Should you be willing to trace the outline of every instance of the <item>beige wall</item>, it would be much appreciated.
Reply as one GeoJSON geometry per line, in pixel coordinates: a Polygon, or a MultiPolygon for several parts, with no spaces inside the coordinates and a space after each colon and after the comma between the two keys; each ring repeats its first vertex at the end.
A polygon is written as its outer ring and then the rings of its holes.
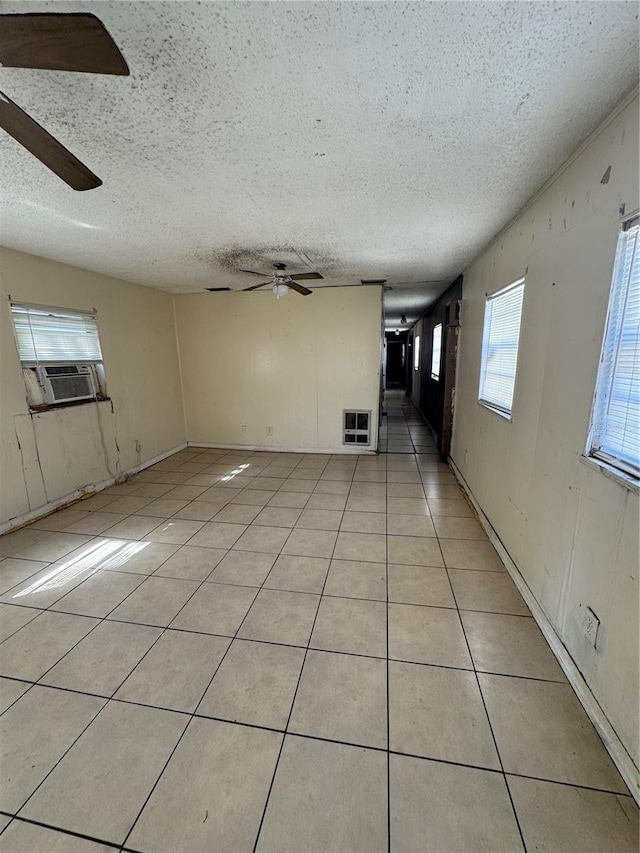
{"type": "Polygon", "coordinates": [[[372,410],[373,437],[377,441],[381,340],[381,289],[376,287],[319,288],[306,298],[292,292],[277,301],[272,292],[196,294],[175,297],[188,441],[198,443],[342,450],[341,424],[343,408],[372,410]],[[267,427],[272,427],[273,435],[267,434],[267,427]]]}
{"type": "Polygon", "coordinates": [[[638,206],[638,105],[637,98],[619,114],[465,272],[452,458],[633,759],[638,766],[638,494],[583,460],[605,321],[622,203],[629,214],[638,206]],[[478,405],[477,398],[485,296],[524,275],[526,279],[518,369],[512,423],[478,405]],[[580,624],[584,606],[590,606],[602,620],[598,650],[586,640],[580,624]],[[609,183],[600,181],[611,166],[609,183]]]}
{"type": "Polygon", "coordinates": [[[0,258],[2,296],[0,310],[0,523],[34,510],[86,486],[96,484],[174,448],[185,441],[185,433],[176,346],[172,295],[72,267],[2,248],[0,258]],[[99,331],[105,365],[107,388],[111,401],[58,409],[33,415],[29,413],[8,303],[9,294],[12,300],[82,310],[97,309],[99,331]],[[136,439],[142,445],[139,458],[135,449],[136,439]]]}

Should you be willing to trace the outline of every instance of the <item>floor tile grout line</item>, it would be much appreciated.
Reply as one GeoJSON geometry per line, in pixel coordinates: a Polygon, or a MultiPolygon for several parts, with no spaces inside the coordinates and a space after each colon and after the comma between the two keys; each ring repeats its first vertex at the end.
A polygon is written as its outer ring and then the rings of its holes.
{"type": "MultiPolygon", "coordinates": [[[[93,718],[89,722],[83,729],[78,736],[73,742],[70,746],[55,764],[41,781],[35,789],[23,803],[19,809],[22,810],[49,776],[66,756],[68,754],[69,750],[73,748],[73,747],[84,733],[95,720],[104,710],[112,699],[112,697],[137,667],[141,661],[139,661],[136,665],[121,683],[117,689],[111,694],[111,696],[106,699],[103,705],[93,718]]],[[[40,677],[39,681],[34,683],[39,685],[37,686],[47,686],[39,684],[39,682],[48,672],[68,654],[74,649],[87,637],[103,622],[107,621],[107,617],[103,617],[97,624],[70,649],[54,664],[44,673],[40,677]]],[[[165,626],[161,631],[158,637],[147,651],[143,656],[142,660],[156,644],[164,634],[168,627],[169,626],[165,626]]],[[[194,591],[190,597],[184,603],[178,612],[179,613],[183,608],[188,603],[205,581],[202,581],[194,591]]],[[[131,594],[141,586],[144,581],[142,581],[138,586],[127,595],[123,601],[127,599],[131,594]]],[[[189,721],[185,724],[185,728],[182,733],[177,743],[179,743],[187,728],[189,724],[189,721]]],[[[123,844],[125,843],[130,833],[135,825],[135,821],[128,833],[123,844]]],[[[176,744],[167,762],[169,761],[178,744],[176,744]]],[[[160,775],[156,781],[156,785],[160,777],[164,771],[164,766],[160,775]]],[[[112,609],[111,613],[123,602],[120,602],[116,607],[112,609]]],[[[30,692],[30,689],[24,692],[26,693],[30,692]]],[[[176,618],[175,615],[171,621],[176,618]]],[[[90,618],[88,617],[82,617],[85,618],[90,618]]],[[[114,620],[108,620],[111,621],[116,621],[114,620]]],[[[139,624],[137,623],[131,623],[134,624],[139,624]]],[[[158,626],[152,626],[155,627],[160,627],[158,626]]],[[[155,788],[155,784],[153,787],[155,788]]],[[[169,557],[166,558],[169,559],[169,557]]],[[[146,806],[146,800],[145,803],[146,806]]]]}
{"type": "MultiPolygon", "coordinates": [[[[81,587],[99,572],[112,572],[141,578],[140,584],[145,580],[152,577],[158,577],[172,580],[201,583],[202,582],[236,586],[250,586],[246,584],[233,583],[229,581],[209,580],[217,565],[212,570],[203,581],[193,578],[182,577],[166,574],[159,574],[160,569],[176,555],[183,546],[179,546],[175,552],[167,557],[159,566],[150,573],[134,572],[123,568],[111,569],[98,567],[89,575],[46,607],[40,606],[35,604],[0,600],[0,605],[36,610],[40,614],[49,610],[56,612],[64,612],[74,615],[87,616],[91,618],[107,618],[85,614],[77,614],[71,611],[55,610],[56,606],[68,595],[81,587]]],[[[393,563],[393,565],[398,565],[409,568],[426,569],[444,569],[467,572],[475,572],[484,575],[502,575],[509,574],[504,571],[468,568],[462,568],[454,566],[425,566],[417,564],[393,563]]],[[[204,550],[226,550],[225,557],[232,551],[238,553],[272,555],[276,552],[256,551],[249,551],[232,547],[228,549],[222,549],[210,546],[197,546],[204,550]]],[[[472,608],[459,608],[465,611],[493,613],[498,615],[523,616],[521,613],[511,613],[503,611],[476,610],[472,608]]],[[[398,601],[394,603],[429,607],[440,606],[398,601]]],[[[10,588],[7,593],[27,582],[30,578],[25,578],[24,580],[10,588]]],[[[327,530],[323,532],[337,533],[347,532],[360,533],[358,531],[327,530]]],[[[0,645],[11,636],[25,626],[21,626],[1,641],[0,645]]],[[[360,535],[383,535],[388,536],[397,534],[377,534],[363,533],[360,535]]],[[[411,537],[415,538],[423,538],[432,541],[438,537],[411,537]]],[[[360,560],[360,562],[375,563],[381,561],[369,560],[360,560]]],[[[523,614],[525,618],[533,618],[528,614],[523,614]]],[[[355,596],[337,596],[340,597],[355,598],[355,596]]],[[[284,555],[288,556],[306,556],[304,555],[284,555]]],[[[468,540],[452,540],[456,541],[470,541],[468,540]]],[[[307,530],[311,528],[299,528],[307,530]]],[[[374,599],[362,599],[366,600],[376,600],[374,599]]],[[[276,556],[280,556],[281,551],[276,556]]]]}
{"type": "MultiPolygon", "coordinates": [[[[146,806],[159,782],[176,750],[179,744],[190,725],[192,720],[197,717],[200,718],[204,718],[197,714],[197,711],[205,695],[212,683],[214,679],[229,651],[233,643],[237,638],[242,626],[248,617],[256,602],[260,593],[262,590],[271,570],[270,570],[265,577],[260,587],[256,587],[257,591],[253,599],[251,604],[247,610],[244,616],[240,622],[233,637],[221,659],[218,664],[209,682],[195,708],[193,712],[189,715],[189,719],[182,734],[171,753],[150,791],[144,803],[127,834],[123,843],[123,846],[125,846],[139,819],[146,806]]],[[[276,762],[276,769],[277,765],[284,741],[284,734],[281,742],[280,751],[278,755],[278,759],[276,762]]],[[[282,550],[286,544],[289,538],[288,536],[277,555],[282,554],[282,550]]],[[[206,581],[203,581],[198,588],[199,590],[206,581]]],[[[301,668],[298,680],[298,684],[302,672],[302,668],[301,668]]],[[[179,614],[178,612],[172,621],[173,623],[179,614]]],[[[318,609],[320,603],[321,595],[318,600],[318,609]]],[[[212,573],[218,567],[216,566],[212,571],[212,573]]],[[[295,702],[295,692],[294,697],[293,701],[295,702]]],[[[275,769],[274,771],[274,779],[275,777],[275,769]]],[[[265,811],[266,809],[266,801],[265,803],[265,811]]],[[[192,595],[195,595],[196,590],[192,595]]],[[[187,601],[186,603],[182,606],[186,606],[187,601]]],[[[293,707],[293,702],[292,703],[291,709],[293,707]]],[[[268,801],[268,794],[267,796],[267,803],[268,801]]],[[[257,836],[256,837],[256,844],[257,842],[257,836]]],[[[316,617],[317,615],[317,609],[316,611],[316,617]]],[[[305,659],[306,657],[306,651],[305,653],[305,659]]],[[[304,665],[304,659],[303,661],[303,667],[304,665]]],[[[270,787],[269,791],[272,789],[270,787]]],[[[260,825],[262,825],[262,820],[260,825]]],[[[233,549],[229,549],[229,551],[233,549]]],[[[326,584],[326,577],[325,582],[326,584]]],[[[315,618],[314,623],[315,625],[315,618]]],[[[273,778],[272,783],[273,785],[273,778]]],[[[259,836],[259,829],[258,834],[259,836]]],[[[334,546],[335,549],[335,543],[334,546]]],[[[275,559],[274,562],[275,565],[275,559]]],[[[264,818],[264,812],[263,815],[264,818]]]]}
{"type": "MultiPolygon", "coordinates": [[[[547,681],[547,679],[529,679],[525,676],[515,676],[511,675],[508,673],[494,673],[499,675],[503,675],[506,677],[520,678],[524,678],[528,680],[533,680],[547,681]]],[[[164,563],[163,563],[155,570],[149,575],[140,575],[141,579],[140,584],[144,583],[144,579],[149,577],[154,576],[156,571],[161,568],[164,563]]],[[[197,588],[192,594],[193,596],[197,591],[197,589],[199,589],[205,584],[203,583],[209,582],[207,578],[211,576],[209,574],[204,580],[200,582],[199,586],[197,588]]],[[[560,784],[565,784],[570,786],[574,783],[569,783],[559,782],[556,780],[544,780],[544,779],[540,781],[547,781],[551,783],[560,784]]],[[[521,774],[506,774],[506,772],[504,768],[500,771],[493,771],[496,772],[501,772],[504,778],[508,775],[510,775],[517,776],[521,774]]],[[[609,791],[603,790],[603,794],[604,793],[609,793],[614,794],[618,796],[625,796],[625,794],[622,794],[618,792],[609,791]]],[[[187,544],[189,540],[188,540],[184,543],[170,543],[172,544],[176,544],[178,550],[180,547],[184,547],[187,544]]],[[[388,596],[387,594],[387,647],[388,645],[388,596]]],[[[587,786],[579,786],[577,785],[574,787],[578,787],[585,788],[588,790],[601,790],[603,789],[594,789],[590,788],[587,786]]],[[[160,636],[167,630],[170,630],[169,626],[164,626],[160,636]]],[[[310,648],[310,644],[308,642],[305,653],[305,657],[306,659],[306,655],[310,648]]],[[[447,577],[449,577],[449,573],[448,569],[452,567],[443,566],[447,572],[447,577]]],[[[427,760],[437,760],[435,759],[428,759],[428,757],[422,756],[415,756],[418,758],[427,758],[427,760]]],[[[456,608],[458,612],[459,613],[460,613],[460,609],[458,605],[457,604],[457,599],[456,602],[456,608]]],[[[32,608],[39,611],[39,613],[46,612],[38,608],[32,608]]],[[[324,594],[324,587],[323,585],[323,590],[321,594],[320,603],[324,594]]],[[[77,586],[79,586],[83,583],[89,579],[90,578],[86,578],[85,580],[81,582],[82,583],[77,586]]],[[[389,726],[389,715],[387,718],[387,726],[389,726]]],[[[352,483],[352,486],[355,481],[352,476],[351,485],[352,483]]],[[[50,605],[46,610],[47,610],[54,606],[55,602],[54,601],[54,605],[50,605]]],[[[438,540],[439,546],[441,537],[436,537],[438,540]]],[[[193,501],[191,501],[187,502],[187,505],[192,502],[196,500],[197,499],[193,499],[193,501]]],[[[169,560],[171,555],[170,556],[166,558],[165,563],[169,560]]],[[[474,662],[474,670],[476,670],[476,673],[480,671],[476,669],[474,662]]],[[[298,735],[296,736],[300,736],[304,737],[306,735],[300,735],[299,733],[295,733],[298,735]]],[[[328,572],[325,578],[325,586],[328,575],[328,572]]],[[[105,621],[106,617],[102,617],[101,621],[105,621]]],[[[387,679],[388,677],[388,661],[387,663],[387,679]]],[[[309,501],[310,497],[310,495],[308,495],[306,500],[309,501]]],[[[264,586],[264,581],[263,583],[260,587],[261,590],[264,586]]],[[[387,651],[387,661],[389,660],[388,653],[388,648],[387,651]]],[[[344,519],[344,509],[342,512],[342,516],[344,519]]],[[[227,553],[228,553],[233,549],[227,549],[227,553]]],[[[494,612],[492,611],[478,611],[481,612],[494,612]]],[[[423,665],[428,665],[435,666],[434,664],[425,664],[423,665]]],[[[500,760],[502,767],[502,763],[498,752],[498,756],[500,760]]],[[[388,586],[388,574],[387,576],[387,588],[388,586]]],[[[526,778],[537,778],[535,777],[523,777],[526,778]]],[[[131,513],[129,517],[132,515],[135,515],[135,513],[131,513]]],[[[59,531],[55,531],[50,535],[54,535],[54,533],[59,531]]],[[[91,573],[93,574],[88,577],[92,577],[95,573],[91,573]]],[[[318,610],[317,609],[316,611],[316,617],[317,619],[317,614],[318,610]]],[[[116,701],[126,701],[124,700],[113,700],[116,701]]],[[[345,596],[345,598],[350,598],[350,596],[345,596]]],[[[514,615],[518,615],[520,616],[522,614],[512,614],[514,615]]],[[[196,716],[196,714],[195,713],[190,716],[196,716]]],[[[476,679],[478,682],[477,673],[476,675],[476,679]]],[[[185,580],[183,579],[179,579],[179,578],[175,580],[185,580]]],[[[490,728],[491,727],[491,723],[489,719],[490,728]]],[[[141,624],[139,623],[130,623],[133,624],[141,624]]],[[[170,629],[173,630],[181,630],[179,629],[170,629]]],[[[293,703],[292,701],[292,706],[291,711],[293,708],[293,703]]],[[[254,523],[252,521],[249,526],[254,523]]],[[[385,534],[387,538],[389,534],[385,534]]],[[[389,748],[386,752],[390,752],[389,748]]],[[[426,606],[433,606],[431,605],[423,605],[426,606]]],[[[357,746],[357,743],[352,745],[357,746]]],[[[23,819],[21,818],[17,818],[18,820],[23,819]]],[[[335,550],[335,543],[334,545],[334,552],[335,550]]],[[[159,577],[164,577],[161,575],[159,575],[159,577]]],[[[93,631],[97,625],[92,629],[93,631]]],[[[465,640],[466,638],[466,631],[465,633],[465,640]]],[[[485,705],[485,712],[486,710],[486,703],[485,705]]],[[[494,744],[495,742],[495,735],[494,737],[494,744]]],[[[12,679],[15,680],[21,680],[19,679],[12,679]]],[[[480,686],[478,681],[479,690],[480,686]]],[[[88,724],[90,725],[93,720],[88,724]]],[[[228,722],[234,722],[232,721],[225,721],[228,722]]],[[[446,763],[452,763],[450,762],[443,762],[446,763]]],[[[311,493],[309,494],[314,494],[315,492],[311,493]]],[[[432,499],[436,501],[436,498],[432,499]]],[[[387,566],[388,564],[388,558],[387,560],[387,566]]],[[[212,573],[215,569],[215,566],[213,571],[212,569],[212,573]]],[[[125,600],[127,596],[122,600],[125,600]]],[[[319,603],[318,608],[319,609],[320,604],[319,603]]],[[[483,703],[484,701],[484,697],[482,697],[483,699],[483,703]]],[[[514,809],[514,815],[515,813],[515,807],[514,809]]],[[[517,819],[517,813],[516,815],[516,821],[517,819]]],[[[110,844],[112,843],[110,842],[106,842],[110,844]]],[[[501,614],[495,614],[498,615],[503,615],[501,614]]],[[[356,469],[357,471],[357,465],[356,467],[355,471],[356,469]]],[[[338,535],[339,533],[341,531],[338,531],[338,535]]],[[[388,542],[388,537],[387,539],[387,544],[388,542]]],[[[455,594],[454,596],[454,601],[455,599],[455,594]]],[[[246,617],[247,613],[246,615],[245,613],[245,619],[246,617]]],[[[463,632],[464,630],[464,625],[463,627],[463,632]]],[[[480,690],[481,694],[482,696],[482,690],[481,692],[480,690]]],[[[103,707],[104,708],[108,702],[103,707]]],[[[487,714],[487,719],[488,717],[488,712],[487,714]]],[[[492,736],[493,734],[493,729],[492,731],[492,736]]],[[[284,741],[284,736],[283,738],[283,743],[284,741]]],[[[496,750],[497,748],[497,743],[496,745],[496,750]]],[[[275,772],[274,774],[274,779],[275,777],[275,772]]],[[[109,620],[112,621],[116,621],[114,620],[109,620]]],[[[153,626],[156,627],[160,627],[158,626],[153,626]]],[[[154,707],[152,706],[147,706],[150,707],[154,707]]],[[[388,494],[386,497],[388,498],[388,494]]],[[[301,529],[305,529],[307,528],[303,528],[301,529]]],[[[337,542],[337,538],[336,536],[336,540],[337,542]]],[[[472,540],[470,541],[474,541],[476,540],[472,540]]],[[[19,559],[21,558],[17,558],[15,559],[19,559]]],[[[132,574],[136,574],[138,573],[134,573],[132,574]]],[[[116,605],[116,607],[118,606],[120,605],[116,605]]],[[[261,641],[257,641],[255,642],[259,642],[261,641]]],[[[422,662],[418,662],[416,663],[420,663],[422,662]]],[[[83,691],[79,691],[77,692],[81,692],[83,691]]],[[[294,700],[295,702],[295,698],[294,696],[294,700]]],[[[291,713],[290,711],[290,715],[291,717],[291,713]]],[[[512,804],[513,806],[513,802],[512,800],[512,804]]],[[[277,491],[276,493],[273,494],[277,494],[277,491]]],[[[268,499],[271,500],[272,498],[268,499]]],[[[37,571],[36,573],[33,574],[37,574],[37,571]]],[[[81,642],[82,640],[78,641],[81,642]]],[[[157,640],[154,643],[155,646],[155,643],[157,640]]],[[[351,486],[350,489],[351,491],[351,486]]],[[[161,524],[163,523],[162,521],[161,524]]],[[[260,525],[255,525],[258,526],[260,525]]],[[[248,530],[248,525],[247,528],[248,530]]],[[[98,536],[100,535],[99,533],[98,536]]],[[[433,537],[428,537],[431,538],[433,537]]],[[[10,556],[12,555],[7,555],[10,556]]],[[[254,601],[255,603],[255,598],[254,601]]],[[[253,607],[253,602],[252,605],[253,607]]],[[[184,604],[183,607],[185,606],[184,604]]],[[[81,614],[76,614],[79,615],[81,614]]],[[[38,617],[33,617],[36,618],[38,617]]],[[[95,618],[97,617],[92,617],[95,618]]],[[[205,633],[207,632],[202,632],[205,633]]],[[[87,636],[89,635],[84,635],[87,636]]],[[[287,644],[282,644],[285,645],[287,644]]],[[[322,651],[324,650],[319,650],[322,651]]],[[[134,669],[135,671],[135,666],[134,669]]],[[[302,674],[302,669],[301,672],[302,674]]],[[[299,678],[300,680],[300,675],[299,678]]],[[[90,695],[92,694],[87,694],[90,695]]],[[[99,697],[102,698],[104,697],[99,697]]],[[[18,701],[20,700],[15,700],[18,701]]],[[[134,704],[136,703],[131,703],[134,704]]],[[[99,713],[102,711],[98,712],[99,713]]],[[[329,740],[331,739],[326,739],[329,740]]],[[[389,742],[388,745],[389,747],[389,742]]],[[[372,748],[374,747],[369,747],[372,748]]],[[[461,765],[464,766],[466,765],[461,765]]],[[[266,804],[265,807],[266,809],[266,804]]]]}
{"type": "MultiPolygon", "coordinates": [[[[453,586],[450,582],[453,592],[454,598],[458,612],[458,618],[472,664],[474,677],[484,710],[491,734],[503,779],[516,824],[525,853],[527,848],[523,832],[512,795],[507,780],[503,762],[496,737],[483,692],[465,627],[462,618],[453,586]]],[[[449,578],[449,572],[447,568],[447,575],[449,578]]]]}
{"type": "MultiPolygon", "coordinates": [[[[175,713],[192,713],[199,716],[207,716],[196,711],[190,712],[174,708],[121,698],[111,695],[96,693],[81,689],[52,684],[47,684],[13,676],[0,676],[6,680],[43,688],[58,690],[99,698],[111,701],[157,708],[175,713]]],[[[302,649],[307,648],[268,640],[238,638],[227,635],[215,634],[178,629],[167,628],[166,630],[175,631],[181,633],[193,633],[199,636],[209,636],[231,641],[240,639],[245,642],[277,646],[283,648],[302,649]]],[[[447,670],[455,672],[473,672],[473,669],[400,658],[389,657],[389,662],[447,670]]],[[[566,685],[566,682],[549,679],[544,679],[485,670],[477,670],[478,674],[549,684],[557,684],[566,685]]],[[[322,648],[309,645],[309,650],[323,654],[337,655],[349,657],[363,658],[367,660],[385,660],[378,656],[322,648]]],[[[1,716],[25,694],[24,693],[2,712],[1,716]]],[[[124,623],[123,624],[137,625],[140,623],[124,623]]]]}
{"type": "MultiPolygon", "coordinates": [[[[285,742],[289,732],[289,728],[297,695],[302,678],[311,642],[322,600],[331,568],[331,564],[338,540],[338,536],[336,536],[327,570],[311,627],[296,685],[293,695],[282,738],[264,805],[261,817],[253,846],[253,853],[256,853],[257,847],[267,811],[268,806],[285,742]]],[[[353,482],[354,467],[352,478],[349,482],[353,482]]],[[[342,518],[346,510],[342,510],[342,518]]]]}
{"type": "MultiPolygon", "coordinates": [[[[10,826],[13,821],[37,826],[77,838],[91,842],[105,845],[117,851],[121,850],[121,845],[116,843],[70,830],[61,828],[54,825],[16,815],[11,815],[12,821],[0,831],[0,835],[10,826]]],[[[0,814],[7,814],[7,813],[0,811],[0,814]]]]}
{"type": "MultiPolygon", "coordinates": [[[[389,663],[390,655],[389,632],[389,537],[387,520],[385,539],[385,569],[386,591],[385,619],[386,625],[386,728],[387,754],[386,758],[387,768],[387,851],[391,853],[392,844],[391,789],[391,758],[390,751],[391,747],[390,734],[390,667],[389,663]]],[[[388,510],[388,494],[385,499],[385,505],[388,510]]]]}
{"type": "MultiPolygon", "coordinates": [[[[151,798],[174,754],[194,718],[202,719],[206,718],[196,713],[202,701],[224,661],[233,643],[237,638],[242,627],[253,607],[260,593],[263,588],[269,573],[267,573],[260,587],[254,587],[258,590],[244,616],[240,622],[224,653],[217,665],[213,674],[210,679],[195,708],[189,715],[188,713],[189,718],[179,739],[158,776],[128,832],[123,843],[123,847],[125,846],[144,810],[151,798]]],[[[203,581],[198,588],[199,590],[206,581],[203,581]]],[[[180,610],[174,618],[172,622],[178,617],[180,610]]],[[[212,571],[212,572],[217,568],[217,564],[212,571]]]]}
{"type": "MultiPolygon", "coordinates": [[[[54,663],[46,672],[41,675],[36,683],[40,685],[43,678],[59,663],[98,628],[103,622],[115,622],[121,624],[137,624],[143,627],[152,627],[161,631],[156,639],[134,667],[108,698],[111,699],[112,697],[137,667],[142,660],[143,660],[164,634],[169,626],[151,625],[147,626],[142,623],[131,623],[121,620],[109,619],[109,616],[131,596],[141,588],[146,580],[153,575],[148,575],[132,590],[126,595],[124,599],[113,608],[103,617],[88,617],[82,616],[78,618],[93,618],[99,620],[97,624],[73,646],[54,663]]],[[[179,613],[183,608],[188,603],[205,581],[202,581],[180,608],[179,613]]],[[[98,569],[96,569],[91,575],[86,578],[73,589],[76,589],[83,585],[89,578],[94,576],[98,569]]],[[[171,557],[167,557],[165,562],[171,557]]],[[[54,613],[60,611],[50,611],[54,613]]],[[[174,616],[171,621],[177,617],[174,616]]]]}
{"type": "MultiPolygon", "coordinates": [[[[108,705],[110,701],[112,701],[111,697],[107,697],[102,706],[98,711],[91,719],[87,725],[82,730],[74,741],[49,771],[36,787],[23,803],[18,811],[21,811],[27,804],[35,794],[41,786],[56,768],[82,736],[89,727],[100,715],[108,705]]],[[[62,660],[72,651],[87,637],[96,630],[97,627],[104,622],[108,620],[106,616],[98,621],[96,625],[94,625],[92,629],[85,635],[70,649],[63,655],[44,673],[39,677],[38,681],[33,683],[32,686],[39,686],[44,687],[49,685],[40,684],[42,678],[47,675],[48,672],[62,660]]],[[[158,641],[163,634],[166,629],[162,630],[158,637],[154,642],[150,648],[152,648],[158,641]]],[[[25,695],[31,691],[30,687],[23,695],[25,695]]],[[[135,588],[137,590],[142,584],[144,581],[135,588]]],[[[84,618],[95,618],[93,617],[81,617],[84,618]]],[[[130,594],[136,590],[132,590],[130,594]]],[[[143,657],[148,653],[149,649],[143,657]]],[[[127,680],[125,678],[122,683],[127,680]]],[[[118,687],[114,693],[117,692],[118,687]]],[[[131,673],[126,677],[128,678],[131,673]]],[[[90,695],[89,693],[84,695],[90,695]]],[[[128,597],[127,595],[124,600],[128,597]]],[[[120,606],[119,604],[115,607],[120,606]]],[[[194,590],[194,595],[196,590],[194,590]]],[[[80,586],[81,584],[77,585],[80,586]]],[[[115,609],[117,608],[112,608],[115,609]]],[[[26,623],[29,624],[31,623],[26,623]]],[[[136,624],[138,623],[133,623],[136,624]]],[[[102,698],[104,697],[99,697],[102,698]]]]}
{"type": "MultiPolygon", "coordinates": [[[[247,723],[230,720],[222,717],[214,717],[182,711],[169,711],[185,717],[193,717],[204,720],[211,720],[229,725],[235,725],[247,728],[311,740],[326,743],[332,743],[358,749],[365,749],[380,753],[388,753],[400,757],[407,757],[430,762],[471,769],[478,770],[499,775],[520,778],[600,793],[618,797],[625,797],[631,801],[633,797],[628,791],[624,792],[614,790],[610,788],[600,788],[579,784],[579,783],[520,773],[503,771],[502,769],[450,760],[423,754],[395,750],[359,742],[340,740],[302,732],[286,732],[282,729],[278,729],[253,723],[247,723]]],[[[131,702],[127,700],[114,700],[127,704],[159,710],[168,710],[161,707],[131,702]]],[[[33,819],[24,817],[6,810],[0,809],[0,813],[30,821],[33,819]]]]}

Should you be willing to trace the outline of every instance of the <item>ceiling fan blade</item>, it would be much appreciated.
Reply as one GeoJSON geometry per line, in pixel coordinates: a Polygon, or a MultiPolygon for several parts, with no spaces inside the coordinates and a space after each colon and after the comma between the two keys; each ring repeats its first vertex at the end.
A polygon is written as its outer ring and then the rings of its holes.
{"type": "Polygon", "coordinates": [[[288,277],[295,281],[306,280],[314,280],[323,279],[322,275],[316,272],[309,273],[304,273],[290,276],[288,277]]]}
{"type": "Polygon", "coordinates": [[[260,288],[264,286],[273,284],[273,282],[271,281],[264,282],[263,283],[246,288],[242,288],[241,292],[252,291],[260,288]]]}
{"type": "Polygon", "coordinates": [[[294,290],[298,293],[304,296],[311,295],[312,291],[301,285],[291,279],[289,279],[284,282],[288,287],[294,290]]]}
{"type": "Polygon", "coordinates": [[[249,270],[243,269],[242,269],[238,271],[245,273],[246,273],[258,276],[264,278],[265,273],[257,272],[249,270]]]}
{"type": "Polygon", "coordinates": [[[70,186],[77,191],[89,190],[100,186],[103,182],[68,150],[16,104],[0,91],[0,127],[4,130],[70,186]]]}
{"type": "Polygon", "coordinates": [[[29,68],[118,75],[124,76],[129,75],[129,68],[119,49],[102,23],[95,15],[88,13],[23,13],[0,15],[0,64],[5,67],[29,68]]]}

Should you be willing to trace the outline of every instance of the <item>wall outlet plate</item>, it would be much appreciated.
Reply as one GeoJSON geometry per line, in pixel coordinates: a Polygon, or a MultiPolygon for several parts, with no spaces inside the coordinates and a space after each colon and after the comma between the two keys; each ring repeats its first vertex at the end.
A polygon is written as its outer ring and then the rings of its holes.
{"type": "Polygon", "coordinates": [[[273,435],[273,427],[271,426],[267,426],[266,429],[266,434],[269,435],[273,435]]]}
{"type": "Polygon", "coordinates": [[[582,625],[585,635],[595,649],[596,647],[598,634],[600,626],[600,620],[592,609],[585,605],[582,608],[582,625]]]}

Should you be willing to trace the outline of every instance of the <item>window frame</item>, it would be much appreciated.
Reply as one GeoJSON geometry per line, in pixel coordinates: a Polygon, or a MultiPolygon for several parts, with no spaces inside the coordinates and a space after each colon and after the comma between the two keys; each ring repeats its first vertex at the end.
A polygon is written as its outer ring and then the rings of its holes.
{"type": "MultiPolygon", "coordinates": [[[[640,459],[637,466],[601,449],[605,441],[605,433],[600,440],[598,424],[602,416],[602,407],[607,405],[612,393],[614,376],[607,377],[604,366],[611,345],[611,337],[619,341],[625,314],[625,308],[629,295],[630,286],[618,281],[618,277],[621,273],[620,265],[622,258],[621,247],[623,234],[633,228],[640,228],[640,212],[636,211],[620,221],[607,308],[607,313],[596,377],[585,450],[583,456],[585,460],[596,465],[627,485],[640,487],[640,459]],[[619,309],[618,299],[625,304],[619,309]],[[614,326],[616,314],[619,322],[614,326]]],[[[640,230],[634,250],[633,260],[640,256],[640,230]]],[[[620,347],[616,343],[616,352],[620,347]]]]}
{"type": "Polygon", "coordinates": [[[443,323],[441,322],[433,326],[432,335],[432,346],[431,369],[431,379],[435,381],[440,381],[442,354],[443,330],[443,323]],[[439,330],[439,336],[437,354],[437,374],[434,370],[436,350],[435,348],[436,330],[439,330]]]}
{"type": "Polygon", "coordinates": [[[97,310],[79,309],[25,302],[9,298],[8,303],[10,318],[13,329],[16,352],[23,376],[28,407],[31,412],[38,412],[111,400],[107,394],[104,362],[104,356],[102,350],[97,310]],[[90,317],[94,323],[100,359],[77,358],[73,359],[57,358],[40,358],[34,341],[34,358],[23,358],[20,349],[20,342],[13,307],[24,309],[63,315],[75,315],[80,318],[90,317]],[[34,401],[33,384],[34,379],[42,387],[39,377],[38,370],[45,367],[59,367],[68,365],[80,365],[89,367],[95,392],[95,396],[55,402],[34,401]],[[28,382],[27,371],[33,372],[32,382],[28,382]]]}
{"type": "Polygon", "coordinates": [[[480,360],[480,373],[477,398],[478,404],[512,423],[520,348],[520,338],[522,326],[522,319],[524,308],[524,299],[526,276],[522,276],[504,287],[486,296],[485,300],[480,360]],[[513,388],[510,409],[482,396],[488,340],[487,327],[488,310],[491,304],[497,299],[507,295],[517,289],[522,289],[522,298],[518,328],[518,337],[515,364],[513,376],[513,388]]]}

